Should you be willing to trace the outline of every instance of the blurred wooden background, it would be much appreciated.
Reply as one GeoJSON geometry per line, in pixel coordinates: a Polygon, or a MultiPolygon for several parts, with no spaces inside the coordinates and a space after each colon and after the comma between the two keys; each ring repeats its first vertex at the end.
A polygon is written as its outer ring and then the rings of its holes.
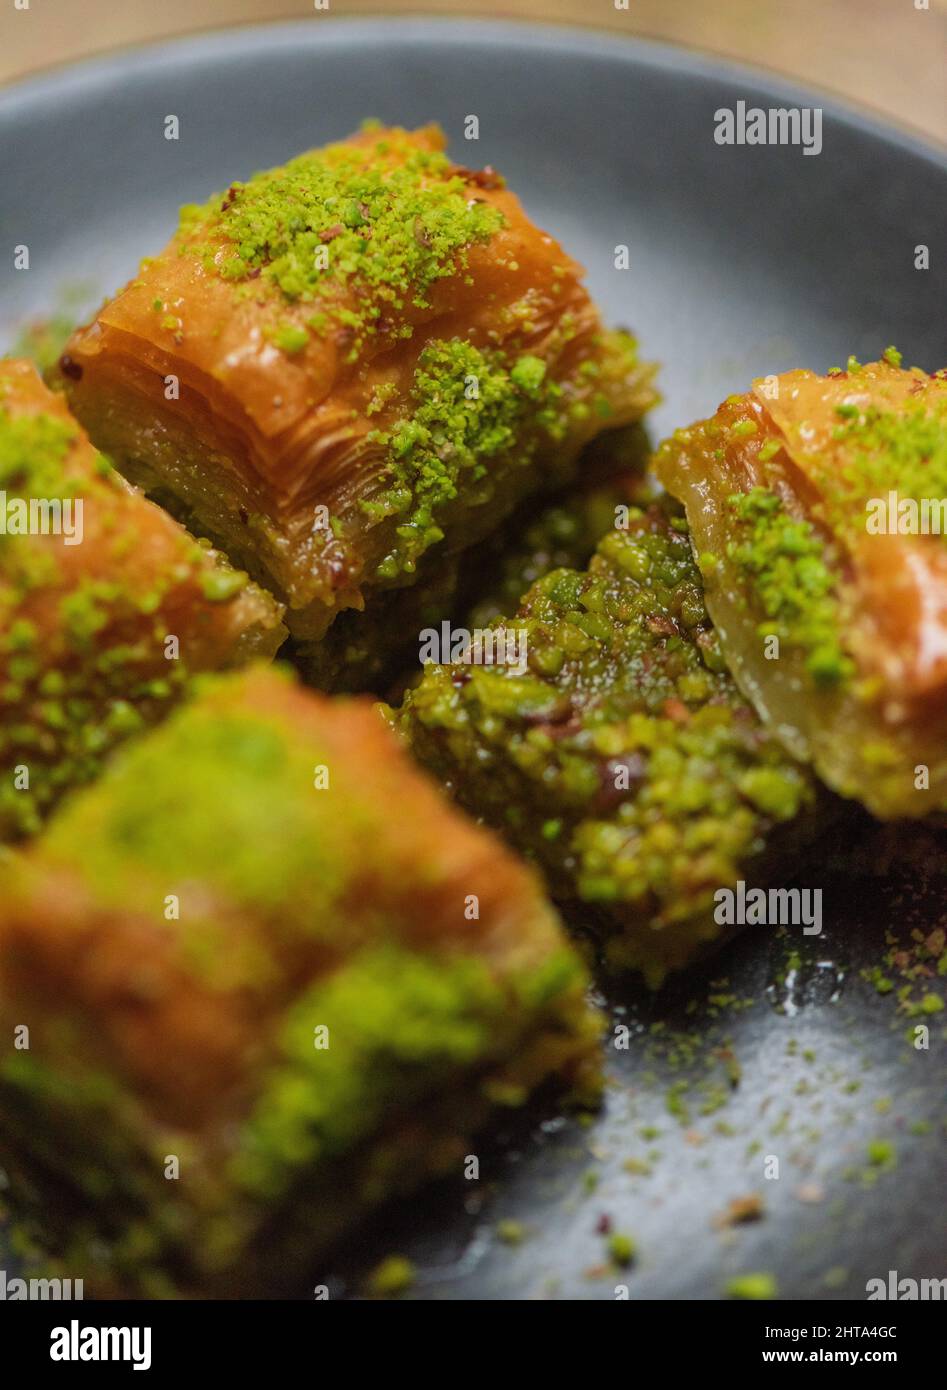
{"type": "Polygon", "coordinates": [[[938,140],[947,140],[947,0],[627,0],[627,10],[616,9],[616,0],[395,0],[328,0],[328,10],[315,11],[314,0],[0,0],[0,83],[86,55],[131,44],[218,27],[293,18],[326,25],[338,17],[437,13],[473,17],[498,17],[577,24],[677,42],[774,69],[813,86],[832,91],[938,140]]]}

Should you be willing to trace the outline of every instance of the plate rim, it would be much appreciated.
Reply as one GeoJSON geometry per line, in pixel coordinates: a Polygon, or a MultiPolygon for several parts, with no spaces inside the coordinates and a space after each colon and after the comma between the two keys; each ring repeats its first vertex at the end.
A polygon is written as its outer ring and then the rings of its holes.
{"type": "Polygon", "coordinates": [[[859,133],[926,162],[941,174],[947,174],[947,146],[910,126],[902,127],[876,112],[834,92],[805,85],[770,68],[742,62],[696,47],[568,23],[536,23],[524,19],[465,17],[446,15],[382,17],[371,13],[336,19],[319,18],[233,25],[124,46],[41,69],[0,85],[0,122],[21,117],[24,111],[53,99],[81,95],[121,77],[124,81],[168,66],[180,73],[182,61],[196,66],[210,58],[263,50],[383,47],[388,50],[409,45],[454,43],[461,51],[472,45],[514,47],[525,53],[555,52],[674,73],[700,82],[724,78],[800,106],[818,105],[827,115],[859,133]]]}

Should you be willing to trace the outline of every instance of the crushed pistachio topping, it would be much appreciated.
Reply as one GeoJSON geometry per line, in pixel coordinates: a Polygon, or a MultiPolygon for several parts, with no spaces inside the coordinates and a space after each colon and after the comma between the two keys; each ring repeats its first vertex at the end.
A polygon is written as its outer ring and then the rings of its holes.
{"type": "Polygon", "coordinates": [[[829,688],[851,678],[856,667],[842,646],[840,616],[834,576],[826,560],[826,543],[810,520],[790,517],[778,494],[758,486],[743,494],[735,494],[727,499],[741,536],[727,544],[727,556],[751,584],[755,596],[767,619],[760,626],[761,635],[772,635],[806,653],[807,670],[815,683],[829,688]]]}
{"type": "MultiPolygon", "coordinates": [[[[185,866],[188,881],[210,875],[230,894],[259,908],[288,906],[292,871],[311,859],[311,847],[289,833],[311,806],[312,762],[328,762],[325,751],[306,748],[294,757],[280,729],[257,717],[225,716],[215,708],[192,702],[163,731],[163,738],[139,742],[104,790],[75,804],[72,816],[54,819],[46,835],[52,857],[70,858],[76,839],[88,843],[85,860],[104,893],[125,905],[149,893],[148,880],[172,884],[175,868],[185,866]],[[244,855],[232,852],[236,843],[255,847],[244,855]],[[216,801],[221,809],[209,813],[216,801]]],[[[331,892],[338,876],[319,873],[318,899],[331,892]]]]}
{"type": "Polygon", "coordinates": [[[586,572],[554,570],[528,590],[514,622],[526,635],[529,669],[525,674],[503,666],[428,667],[420,684],[408,693],[397,723],[419,756],[450,784],[457,798],[496,825],[546,868],[557,891],[602,904],[635,904],[659,926],[705,910],[715,889],[738,878],[774,823],[790,821],[814,799],[811,779],[761,727],[728,675],[704,606],[700,579],[686,533],[675,526],[669,503],[631,512],[628,531],[613,530],[601,543],[586,572]]]}
{"type": "MultiPolygon", "coordinates": [[[[205,205],[182,208],[180,231],[183,246],[200,255],[208,269],[237,284],[259,276],[288,303],[313,307],[306,326],[320,336],[331,326],[351,329],[358,340],[377,331],[382,320],[389,320],[389,329],[410,337],[409,310],[427,307],[430,288],[439,280],[464,271],[469,247],[487,242],[503,223],[503,214],[488,202],[473,197],[471,187],[442,152],[419,148],[407,133],[393,129],[371,143],[340,142],[301,156],[212,197],[205,205]]],[[[300,350],[285,334],[279,344],[291,353],[300,350]]]]}
{"type": "MultiPolygon", "coordinates": [[[[819,498],[812,507],[812,519],[791,516],[777,492],[761,486],[727,499],[739,533],[728,545],[727,556],[746,578],[767,620],[759,625],[761,635],[773,635],[805,652],[807,672],[817,686],[828,688],[847,684],[857,668],[845,647],[839,588],[840,546],[855,544],[865,533],[865,504],[870,498],[886,498],[892,489],[900,499],[918,501],[947,497],[947,393],[937,381],[918,393],[918,400],[894,411],[885,403],[883,390],[871,402],[843,401],[836,406],[832,437],[837,463],[818,469],[819,498]]],[[[779,454],[784,445],[780,437],[766,440],[756,456],[764,464],[779,454]]],[[[845,370],[850,377],[864,377],[867,369],[850,357],[845,370]]],[[[898,368],[901,356],[892,347],[884,354],[888,366],[898,368]]],[[[740,420],[730,427],[730,434],[740,434],[751,421],[740,420]]]]}
{"type": "Polygon", "coordinates": [[[487,627],[493,619],[516,608],[523,593],[535,580],[553,568],[585,566],[600,539],[613,526],[617,507],[658,495],[653,481],[638,471],[648,444],[644,431],[635,426],[603,436],[583,457],[590,471],[619,477],[585,491],[571,488],[545,505],[530,497],[499,527],[460,556],[440,558],[436,573],[412,585],[377,595],[367,612],[349,610],[339,615],[321,641],[297,645],[294,655],[309,683],[322,690],[385,691],[417,656],[417,633],[463,613],[462,625],[470,630],[487,627]]]}
{"type": "Polygon", "coordinates": [[[535,357],[521,356],[509,364],[499,352],[481,349],[459,339],[431,342],[420,354],[411,391],[412,411],[389,430],[375,432],[370,438],[387,448],[385,489],[379,496],[361,501],[361,510],[372,523],[390,516],[399,517],[394,548],[380,563],[377,577],[389,580],[402,571],[412,572],[419,556],[445,535],[437,520],[444,509],[462,494],[469,502],[476,498],[486,502],[492,492],[490,461],[506,454],[518,443],[517,462],[528,462],[542,437],[558,438],[564,430],[556,406],[562,395],[561,386],[545,377],[545,364],[535,357]],[[519,437],[526,424],[535,432],[530,439],[519,437]]]}
{"type": "Polygon", "coordinates": [[[864,501],[871,497],[886,497],[892,489],[901,500],[947,499],[947,389],[930,391],[926,398],[895,412],[884,408],[883,403],[873,403],[863,410],[856,406],[838,408],[839,422],[833,434],[846,456],[845,467],[826,476],[826,515],[835,526],[848,533],[864,529],[864,501]]]}
{"type": "MultiPolygon", "coordinates": [[[[629,469],[611,480],[585,491],[571,489],[538,510],[533,500],[521,506],[506,525],[471,555],[467,586],[474,591],[462,625],[471,630],[488,626],[494,619],[515,610],[527,588],[553,569],[585,567],[599,542],[613,527],[620,508],[636,504],[642,507],[655,500],[659,493],[652,479],[631,470],[639,467],[647,441],[637,427],[605,436],[596,449],[596,459],[605,459],[609,468],[626,463],[629,469]]],[[[586,454],[587,462],[593,462],[592,453],[586,454]]]]}
{"type": "MultiPolygon", "coordinates": [[[[134,1283],[171,1252],[169,1271],[254,1257],[295,1215],[307,1233],[303,1248],[292,1233],[286,1240],[286,1257],[305,1258],[334,1227],[338,1204],[359,1216],[404,1182],[406,1116],[432,1135],[416,1156],[418,1178],[454,1147],[467,1152],[469,1127],[494,1104],[519,1105],[539,1078],[591,1053],[599,1028],[584,999],[586,976],[578,955],[563,941],[530,934],[551,925],[541,892],[524,877],[516,905],[524,932],[504,950],[456,930],[446,890],[459,868],[418,863],[417,877],[407,884],[404,827],[392,831],[389,801],[349,758],[352,739],[338,728],[349,712],[326,705],[326,724],[279,700],[282,675],[259,672],[244,678],[204,678],[200,693],[158,730],[124,749],[94,785],[62,807],[36,851],[18,858],[8,903],[26,916],[43,885],[62,873],[106,933],[114,919],[150,926],[167,947],[181,999],[206,994],[251,1025],[253,1047],[235,1046],[240,1086],[220,1103],[228,1118],[222,1133],[213,1121],[187,1134],[189,1182],[178,1197],[153,1153],[180,1152],[153,1096],[111,1053],[102,1067],[100,1019],[66,998],[53,1045],[62,1074],[78,1059],[80,1098],[49,1095],[41,1071],[12,1050],[0,1062],[6,1116],[42,1113],[55,1140],[95,1132],[98,1143],[82,1147],[87,1162],[63,1164],[67,1181],[88,1196],[98,1183],[128,1182],[133,1200],[109,1205],[109,1224],[134,1283]],[[444,919],[418,933],[418,896],[444,919]],[[331,790],[313,790],[313,766],[332,767],[331,790]],[[168,894],[178,895],[181,915],[167,920],[162,909],[168,894]],[[144,1249],[133,1242],[145,1224],[154,1238],[144,1249]],[[325,1031],[326,1046],[314,1045],[314,1030],[325,1031]]],[[[431,796],[405,764],[403,790],[431,796]]],[[[156,982],[146,963],[142,980],[149,1002],[156,982]]]]}
{"type": "Polygon", "coordinates": [[[219,564],[182,530],[176,555],[148,586],[133,591],[121,580],[125,559],[136,540],[124,509],[128,496],[105,458],[88,450],[77,463],[71,455],[80,435],[69,423],[49,413],[19,414],[0,406],[0,490],[27,498],[81,498],[96,527],[96,545],[108,547],[111,578],[77,572],[62,550],[30,535],[0,535],[0,840],[34,834],[63,792],[96,776],[107,753],[123,739],[154,721],[185,690],[191,674],[185,651],[173,662],[163,659],[167,625],[161,606],[181,586],[193,581],[208,602],[226,603],[246,586],[247,576],[219,564]],[[16,785],[14,769],[28,769],[29,784],[16,785]]]}
{"type": "Polygon", "coordinates": [[[400,1108],[418,1103],[459,1074],[508,1046],[522,1024],[522,1016],[512,1029],[502,1021],[511,1001],[503,983],[492,977],[488,963],[469,955],[426,956],[389,941],[363,950],[313,985],[293,1004],[279,1031],[279,1061],[269,1075],[266,1089],[246,1124],[232,1166],[233,1179],[270,1202],[283,1195],[301,1167],[340,1158],[369,1137],[395,1102],[400,1108]],[[329,1029],[332,1045],[315,1056],[312,1041],[313,1018],[329,1029]]]}
{"type": "MultiPolygon", "coordinates": [[[[76,490],[75,481],[65,476],[64,467],[77,432],[64,421],[48,414],[15,415],[0,406],[0,489],[25,498],[62,498],[73,495],[76,490]]],[[[5,534],[0,537],[0,543],[12,539],[5,534]]]]}

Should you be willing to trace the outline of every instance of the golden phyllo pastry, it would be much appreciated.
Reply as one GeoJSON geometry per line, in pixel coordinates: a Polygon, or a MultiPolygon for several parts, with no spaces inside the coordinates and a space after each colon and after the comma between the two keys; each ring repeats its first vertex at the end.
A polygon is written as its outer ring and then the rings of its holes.
{"type": "Polygon", "coordinates": [[[585,1000],[586,975],[532,874],[486,831],[463,818],[409,761],[370,704],[309,695],[272,670],[207,680],[204,692],[156,730],[121,752],[96,785],[71,799],[37,842],[10,864],[0,909],[0,1156],[17,1219],[97,1291],[146,1296],[294,1292],[319,1275],[320,1257],[390,1194],[409,1191],[430,1174],[462,1176],[473,1134],[494,1111],[520,1106],[533,1089],[553,1077],[591,1099],[598,1087],[598,1018],[585,1000]]]}
{"type": "Polygon", "coordinates": [[[174,520],[130,487],[92,447],[60,398],[45,388],[30,362],[0,361],[0,841],[32,833],[65,790],[91,779],[113,745],[159,717],[186,688],[193,673],[236,665],[255,655],[272,655],[285,635],[278,606],[205,544],[199,544],[174,520]]]}
{"type": "Polygon", "coordinates": [[[900,354],[890,348],[880,361],[819,375],[805,369],[759,380],[746,395],[728,398],[712,418],[678,432],[657,454],[656,471],[669,490],[684,501],[711,614],[733,674],[766,723],[796,755],[811,760],[825,782],[882,818],[919,817],[947,812],[947,375],[900,367],[900,354]]]}
{"type": "Polygon", "coordinates": [[[304,155],[183,211],[175,238],[68,345],[59,367],[73,407],[96,441],[132,480],[175,499],[179,509],[288,606],[287,623],[299,640],[318,640],[342,609],[362,609],[376,592],[435,578],[440,560],[489,532],[526,495],[555,487],[575,475],[581,446],[604,429],[636,421],[652,401],[651,375],[626,332],[606,332],[581,280],[581,268],[530,221],[495,171],[460,168],[445,155],[443,136],[434,126],[411,132],[369,125],[353,138],[304,155]]]}

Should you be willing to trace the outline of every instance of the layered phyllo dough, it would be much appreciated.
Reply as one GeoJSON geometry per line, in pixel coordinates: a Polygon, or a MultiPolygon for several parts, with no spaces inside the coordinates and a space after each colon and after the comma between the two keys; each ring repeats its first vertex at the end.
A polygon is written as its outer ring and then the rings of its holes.
{"type": "Polygon", "coordinates": [[[581,480],[546,499],[526,499],[497,530],[463,552],[446,558],[427,582],[379,595],[365,614],[352,609],[340,615],[322,641],[289,643],[286,651],[309,683],[324,691],[374,692],[387,698],[394,687],[416,676],[424,635],[458,621],[466,630],[481,627],[516,607],[522,594],[537,578],[556,567],[586,565],[600,539],[614,524],[616,508],[656,496],[659,489],[643,468],[648,442],[640,426],[603,436],[584,453],[581,480]]]}
{"type": "Polygon", "coordinates": [[[410,1191],[428,1174],[462,1174],[474,1132],[494,1110],[516,1106],[550,1078],[587,1098],[596,1091],[599,1023],[585,1000],[586,975],[532,873],[486,831],[465,820],[409,761],[371,705],[307,694],[278,672],[257,669],[246,675],[208,678],[201,696],[119,754],[96,785],[70,799],[40,838],[8,865],[0,907],[0,1152],[7,1198],[23,1226],[98,1292],[162,1296],[176,1293],[272,1295],[305,1286],[329,1246],[392,1193],[410,1191]]]}
{"type": "Polygon", "coordinates": [[[599,432],[637,420],[654,399],[651,376],[628,333],[605,330],[573,260],[531,222],[495,170],[460,168],[445,155],[443,137],[434,126],[411,132],[370,125],[353,138],[303,155],[183,211],[176,236],[68,345],[59,367],[74,409],[94,440],[132,480],[167,498],[288,606],[287,623],[300,642],[318,641],[343,610],[363,610],[383,591],[438,580],[438,565],[491,531],[524,496],[560,486],[576,473],[581,447],[599,432]]]}
{"type": "Polygon", "coordinates": [[[761,884],[785,869],[820,820],[823,808],[812,776],[760,722],[726,671],[716,634],[709,622],[683,516],[666,500],[622,513],[585,570],[555,569],[533,584],[514,615],[495,621],[495,645],[472,646],[461,660],[427,667],[418,685],[409,692],[395,721],[416,755],[438,775],[458,801],[484,818],[545,870],[553,894],[598,908],[607,960],[617,967],[639,969],[654,987],[723,933],[715,912],[716,892],[740,883],[761,884]]]}
{"type": "Polygon", "coordinates": [[[655,467],[663,483],[685,502],[711,613],[734,676],[765,722],[798,757],[811,759],[820,776],[836,791],[859,800],[879,818],[918,817],[947,812],[947,375],[902,368],[899,354],[890,348],[882,360],[820,375],[803,370],[758,380],[746,395],[729,398],[712,418],[680,431],[660,449],[655,467]]]}
{"type": "Polygon", "coordinates": [[[31,363],[0,361],[0,841],[33,833],[65,790],[90,780],[113,745],[160,717],[198,672],[237,665],[256,655],[272,655],[285,635],[279,606],[211,548],[194,540],[180,525],[130,487],[93,448],[60,399],[44,387],[31,363]]]}

